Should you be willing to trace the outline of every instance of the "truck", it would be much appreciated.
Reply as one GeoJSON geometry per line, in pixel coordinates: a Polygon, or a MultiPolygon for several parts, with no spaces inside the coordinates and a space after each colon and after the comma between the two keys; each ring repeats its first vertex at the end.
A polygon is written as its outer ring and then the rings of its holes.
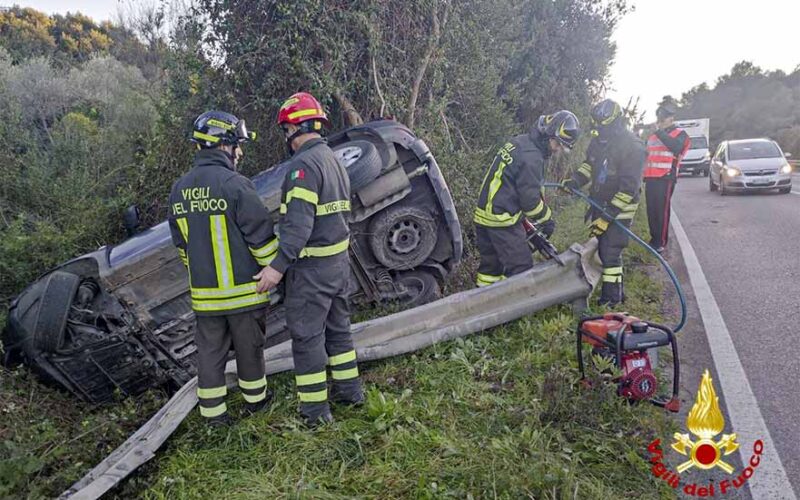
{"type": "Polygon", "coordinates": [[[687,132],[691,140],[690,148],[682,159],[679,168],[681,173],[691,173],[694,177],[701,174],[707,177],[709,174],[711,155],[709,148],[709,140],[710,118],[699,118],[695,119],[678,120],[673,123],[678,127],[687,132]]]}

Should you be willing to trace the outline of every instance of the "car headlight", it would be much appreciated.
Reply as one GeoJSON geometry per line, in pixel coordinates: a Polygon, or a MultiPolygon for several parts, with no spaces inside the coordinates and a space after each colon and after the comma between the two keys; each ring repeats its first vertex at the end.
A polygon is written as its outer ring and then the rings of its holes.
{"type": "Polygon", "coordinates": [[[782,167],[781,166],[780,173],[783,174],[788,174],[792,173],[792,166],[788,164],[787,164],[782,167]]]}
{"type": "Polygon", "coordinates": [[[741,171],[737,168],[729,166],[725,168],[725,172],[727,176],[731,177],[735,177],[741,175],[741,171]]]}

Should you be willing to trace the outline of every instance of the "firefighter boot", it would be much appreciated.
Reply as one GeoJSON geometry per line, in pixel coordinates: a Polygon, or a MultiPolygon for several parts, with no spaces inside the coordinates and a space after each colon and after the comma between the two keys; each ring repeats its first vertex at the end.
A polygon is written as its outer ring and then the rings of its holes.
{"type": "Polygon", "coordinates": [[[598,301],[599,304],[611,307],[615,306],[623,302],[623,286],[621,282],[615,283],[607,282],[603,282],[600,297],[598,301]]]}
{"type": "Polygon", "coordinates": [[[262,400],[258,402],[254,403],[245,403],[245,412],[251,415],[258,413],[263,413],[267,412],[270,408],[273,397],[273,392],[267,388],[266,393],[266,397],[262,400]]]}
{"type": "Polygon", "coordinates": [[[304,421],[304,423],[308,428],[313,429],[325,424],[333,422],[333,417],[331,413],[329,405],[327,401],[323,402],[317,403],[301,403],[300,408],[300,413],[304,421]]]}
{"type": "Polygon", "coordinates": [[[334,380],[331,389],[331,399],[334,403],[352,406],[359,406],[363,405],[365,398],[363,388],[359,377],[351,380],[341,381],[334,380]]]}
{"type": "Polygon", "coordinates": [[[206,425],[212,428],[224,428],[233,425],[233,419],[226,413],[222,414],[214,417],[206,418],[205,417],[206,425]]]}

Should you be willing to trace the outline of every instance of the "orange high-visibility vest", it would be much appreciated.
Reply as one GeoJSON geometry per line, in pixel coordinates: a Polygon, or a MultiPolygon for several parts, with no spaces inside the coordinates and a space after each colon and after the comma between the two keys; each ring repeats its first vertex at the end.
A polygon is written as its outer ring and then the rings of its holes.
{"type": "MultiPolygon", "coordinates": [[[[644,178],[657,178],[662,177],[670,173],[675,162],[680,160],[681,155],[677,156],[672,153],[667,146],[663,144],[655,133],[648,137],[647,146],[647,158],[644,173],[644,178]]],[[[668,133],[672,138],[677,138],[682,131],[679,127],[668,133]]]]}

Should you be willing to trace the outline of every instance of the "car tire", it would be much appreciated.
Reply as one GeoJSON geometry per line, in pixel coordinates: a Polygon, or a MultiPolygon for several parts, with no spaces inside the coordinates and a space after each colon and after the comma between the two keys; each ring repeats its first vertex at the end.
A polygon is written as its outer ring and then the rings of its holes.
{"type": "Polygon", "coordinates": [[[708,168],[705,168],[703,171],[703,175],[706,177],[710,177],[710,173],[708,168]]]}
{"type": "Polygon", "coordinates": [[[789,194],[792,190],[791,185],[790,187],[782,188],[781,188],[778,190],[779,194],[789,194]]]}
{"type": "Polygon", "coordinates": [[[709,191],[714,192],[718,191],[719,187],[718,185],[713,182],[713,179],[709,174],[708,178],[709,184],[709,191]]]}
{"type": "Polygon", "coordinates": [[[74,274],[55,270],[49,277],[40,301],[40,307],[32,340],[34,350],[46,353],[55,353],[61,348],[64,342],[66,326],[71,306],[81,278],[74,274]]]}
{"type": "Polygon", "coordinates": [[[437,225],[435,219],[429,214],[420,208],[405,206],[392,206],[376,215],[369,226],[370,238],[370,246],[377,261],[392,270],[407,270],[415,268],[424,262],[432,252],[437,243],[437,225]]]}
{"type": "Polygon", "coordinates": [[[396,283],[405,290],[405,294],[401,296],[400,300],[403,305],[412,307],[416,307],[440,299],[442,295],[440,286],[435,276],[429,272],[422,270],[414,270],[401,273],[396,277],[396,283]]]}
{"type": "Polygon", "coordinates": [[[349,178],[351,191],[355,192],[369,183],[379,175],[382,169],[382,161],[379,153],[377,149],[371,142],[363,140],[353,140],[337,146],[333,150],[335,155],[346,169],[349,178]]]}

